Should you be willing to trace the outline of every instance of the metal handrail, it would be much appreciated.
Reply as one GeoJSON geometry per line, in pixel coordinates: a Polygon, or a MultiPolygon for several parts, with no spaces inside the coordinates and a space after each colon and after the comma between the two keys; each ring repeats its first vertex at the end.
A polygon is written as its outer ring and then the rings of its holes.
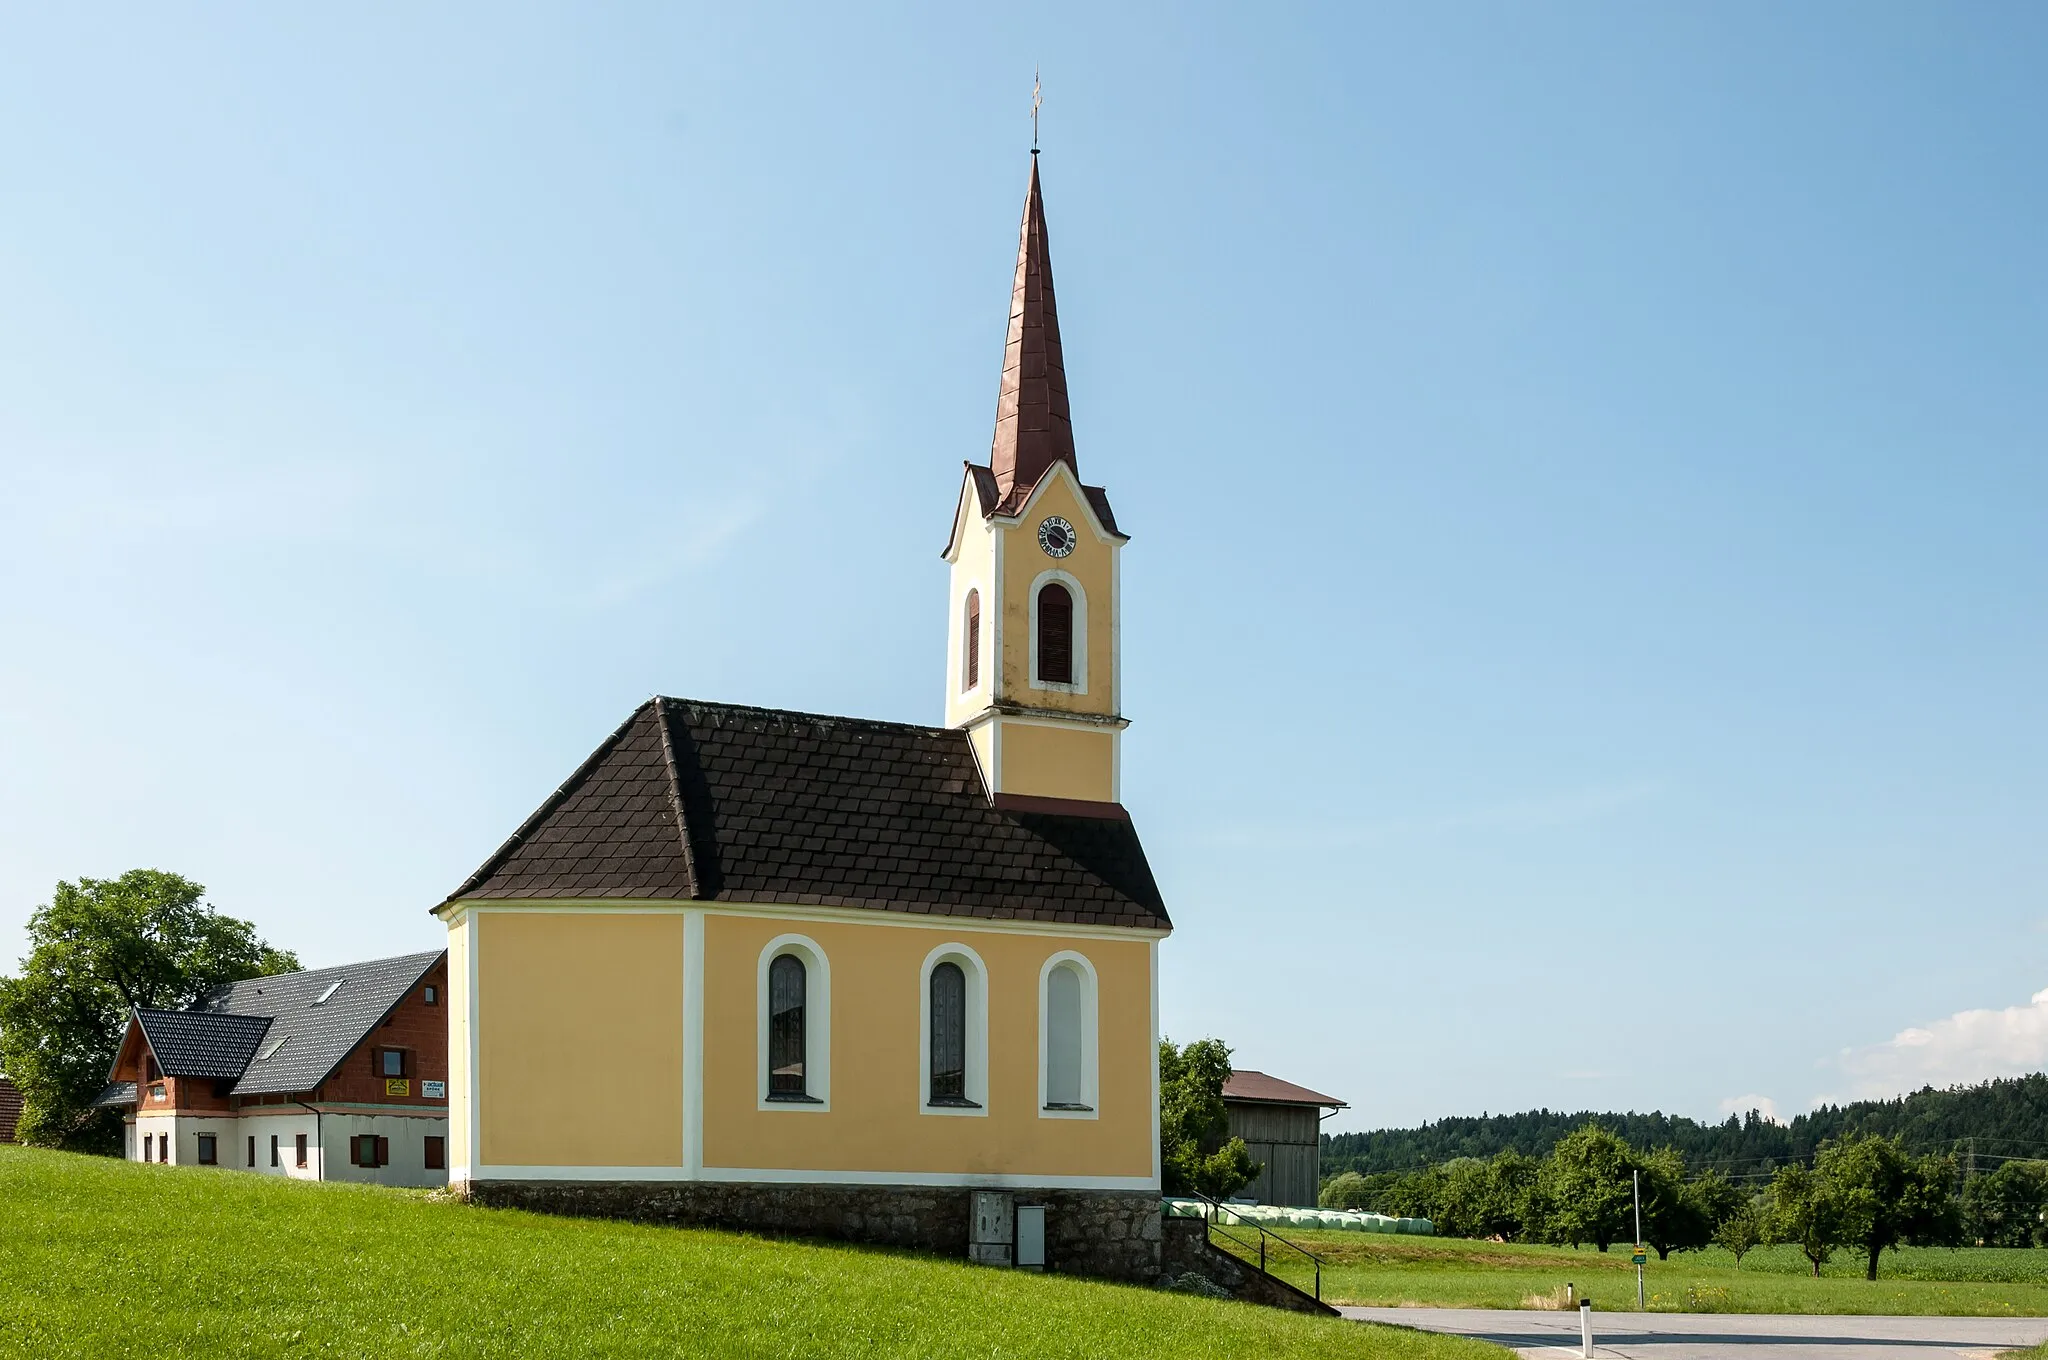
{"type": "MultiPolygon", "coordinates": [[[[1267,1239],[1271,1239],[1309,1259],[1314,1265],[1314,1297],[1320,1303],[1320,1276],[1322,1260],[1317,1254],[1271,1230],[1255,1220],[1246,1220],[1241,1216],[1238,1226],[1248,1225],[1258,1230],[1259,1270],[1279,1280],[1267,1267],[1267,1239]]],[[[1191,1192],[1193,1197],[1203,1202],[1208,1210],[1206,1217],[1207,1226],[1222,1232],[1226,1238],[1249,1249],[1248,1242],[1229,1231],[1230,1225],[1218,1221],[1217,1214],[1231,1212],[1231,1207],[1216,1200],[1202,1192],[1196,1190],[1191,1192]]]]}

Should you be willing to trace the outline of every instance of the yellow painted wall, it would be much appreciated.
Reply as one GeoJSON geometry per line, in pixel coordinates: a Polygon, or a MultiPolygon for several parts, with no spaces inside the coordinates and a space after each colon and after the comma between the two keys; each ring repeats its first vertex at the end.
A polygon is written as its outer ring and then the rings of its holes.
{"type": "Polygon", "coordinates": [[[469,1029],[468,1022],[470,995],[468,968],[471,917],[463,917],[450,925],[448,936],[448,974],[446,1015],[448,1024],[449,1065],[448,1096],[449,1111],[448,1164],[451,1173],[476,1165],[470,1142],[470,1118],[469,1029]]]}
{"type": "Polygon", "coordinates": [[[988,707],[992,699],[998,670],[995,658],[996,609],[994,579],[994,544],[999,532],[980,513],[978,499],[969,485],[964,487],[958,514],[959,539],[950,570],[947,606],[949,610],[945,667],[945,724],[956,727],[988,707]],[[965,602],[970,589],[979,591],[982,606],[980,667],[977,686],[964,691],[965,602]]]}
{"type": "Polygon", "coordinates": [[[1004,644],[1001,665],[1001,698],[1028,706],[1107,715],[1115,711],[1112,663],[1114,640],[1112,604],[1112,558],[1119,545],[1102,543],[1090,529],[1091,513],[1083,508],[1071,476],[1050,475],[1018,527],[997,532],[996,551],[1002,553],[1004,644]],[[1079,582],[1087,598],[1087,694],[1077,694],[1030,687],[1030,600],[1033,581],[1048,568],[1062,570],[1079,582]],[[1052,559],[1038,546],[1037,529],[1044,519],[1057,514],[1077,527],[1077,548],[1065,559],[1052,559]]]}
{"type": "Polygon", "coordinates": [[[705,922],[704,1166],[710,1168],[1150,1178],[1154,1157],[1150,951],[1148,940],[1076,939],[814,920],[806,922],[711,915],[705,922]],[[757,992],[760,952],[773,937],[792,931],[810,936],[828,956],[831,980],[830,1111],[760,1107],[757,992]],[[923,1114],[919,1086],[921,965],[932,948],[952,940],[966,944],[988,965],[989,1100],[987,1117],[923,1114]],[[1042,1119],[1038,1103],[1038,976],[1045,959],[1065,948],[1088,956],[1098,973],[1099,1116],[1096,1120],[1042,1119]]]}
{"type": "Polygon", "coordinates": [[[1101,727],[1060,727],[998,720],[1001,724],[1001,790],[1008,793],[1098,801],[1115,801],[1114,759],[1118,733],[1101,727]]]}
{"type": "MultiPolygon", "coordinates": [[[[678,1167],[683,1163],[684,920],[681,914],[630,914],[593,910],[553,913],[482,911],[470,917],[477,954],[481,1137],[483,1165],[678,1167]]],[[[752,1018],[745,1042],[752,1047],[752,1018]]]]}

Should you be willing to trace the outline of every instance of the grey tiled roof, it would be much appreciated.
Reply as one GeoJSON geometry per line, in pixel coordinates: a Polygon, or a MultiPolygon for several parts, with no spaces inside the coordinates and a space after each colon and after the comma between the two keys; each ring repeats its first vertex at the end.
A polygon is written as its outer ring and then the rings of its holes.
{"type": "Polygon", "coordinates": [[[252,1045],[232,1092],[236,1095],[303,1092],[316,1088],[443,956],[442,950],[330,968],[251,979],[229,985],[203,998],[187,1015],[204,1012],[204,1018],[259,1019],[265,1027],[259,1044],[252,1045]],[[272,1053],[270,1045],[281,1040],[281,1045],[272,1053]]]}
{"type": "Polygon", "coordinates": [[[169,1076],[229,1080],[240,1076],[258,1047],[271,1021],[266,1017],[242,1014],[137,1009],[136,1018],[162,1071],[169,1076]]]}
{"type": "Polygon", "coordinates": [[[92,1107],[109,1107],[135,1104],[137,1100],[137,1083],[132,1081],[110,1082],[92,1102],[92,1107]]]}
{"type": "Polygon", "coordinates": [[[1110,815],[1072,815],[1081,805],[1052,803],[1023,812],[991,803],[964,731],[663,698],[638,709],[450,900],[540,898],[684,899],[867,908],[930,915],[1166,929],[1171,925],[1134,828],[1115,804],[1088,809],[1110,815]]]}

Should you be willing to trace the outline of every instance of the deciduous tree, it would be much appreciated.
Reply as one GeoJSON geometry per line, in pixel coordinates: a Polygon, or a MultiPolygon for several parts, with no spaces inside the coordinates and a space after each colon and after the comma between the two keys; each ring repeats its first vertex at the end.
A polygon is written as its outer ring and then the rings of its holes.
{"type": "Polygon", "coordinates": [[[1799,1164],[1780,1168],[1771,1182],[1767,1241],[1797,1244],[1810,1264],[1813,1276],[1817,1278],[1822,1267],[1843,1243],[1843,1212],[1835,1197],[1833,1184],[1813,1169],[1799,1164]]]}
{"type": "Polygon", "coordinates": [[[1260,1170],[1241,1138],[1230,1135],[1221,1090],[1231,1071],[1231,1050],[1218,1039],[1203,1039],[1179,1049],[1167,1038],[1159,1042],[1162,1180],[1167,1194],[1184,1194],[1195,1191],[1220,1200],[1228,1197],[1256,1178],[1260,1170]]]}
{"type": "Polygon", "coordinates": [[[1337,1209],[1369,1209],[1367,1179],[1356,1172],[1344,1172],[1326,1181],[1320,1189],[1318,1202],[1321,1207],[1337,1209]]]}
{"type": "Polygon", "coordinates": [[[1612,1131],[1597,1125],[1583,1126],[1559,1141],[1543,1168],[1542,1189],[1550,1208],[1548,1236],[1575,1246],[1584,1241],[1592,1241],[1602,1252],[1629,1233],[1632,1202],[1631,1171],[1635,1160],[1632,1149],[1612,1131]]]}
{"type": "Polygon", "coordinates": [[[58,884],[50,902],[34,911],[29,922],[30,951],[17,978],[0,978],[0,1066],[21,1089],[25,1107],[17,1135],[22,1142],[110,1152],[119,1146],[119,1116],[91,1108],[114,1058],[131,1009],[179,1009],[226,982],[299,968],[297,958],[262,941],[250,923],[218,913],[203,902],[204,888],[172,872],[138,868],[109,881],[86,878],[58,884]]]}
{"type": "Polygon", "coordinates": [[[1906,1243],[1917,1245],[1956,1245],[1961,1237],[1960,1211],[1952,1192],[1955,1176],[1955,1161],[1944,1154],[1910,1158],[1897,1137],[1847,1135],[1820,1147],[1815,1161],[1816,1174],[1828,1182],[1840,1216],[1841,1243],[1857,1247],[1866,1256],[1866,1279],[1876,1280],[1881,1251],[1906,1243]]]}
{"type": "Polygon", "coordinates": [[[1990,1173],[1970,1178],[1962,1195],[1966,1237],[1985,1246],[2024,1247],[2048,1243],[2048,1224],[2042,1216],[2048,1209],[2048,1161],[2008,1161],[1990,1173]]]}
{"type": "Polygon", "coordinates": [[[1768,1223],[1768,1207],[1756,1199],[1745,1198],[1720,1219],[1714,1230],[1713,1242],[1733,1254],[1738,1269],[1744,1255],[1765,1240],[1768,1223]]]}

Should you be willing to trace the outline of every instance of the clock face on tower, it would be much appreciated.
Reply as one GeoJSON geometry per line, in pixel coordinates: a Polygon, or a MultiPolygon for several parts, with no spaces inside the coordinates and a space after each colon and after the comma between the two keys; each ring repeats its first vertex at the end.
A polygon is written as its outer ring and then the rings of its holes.
{"type": "Polygon", "coordinates": [[[1038,529],[1038,542],[1044,552],[1055,558],[1064,558],[1072,552],[1077,542],[1075,530],[1069,522],[1060,516],[1052,516],[1042,521],[1038,529]]]}

